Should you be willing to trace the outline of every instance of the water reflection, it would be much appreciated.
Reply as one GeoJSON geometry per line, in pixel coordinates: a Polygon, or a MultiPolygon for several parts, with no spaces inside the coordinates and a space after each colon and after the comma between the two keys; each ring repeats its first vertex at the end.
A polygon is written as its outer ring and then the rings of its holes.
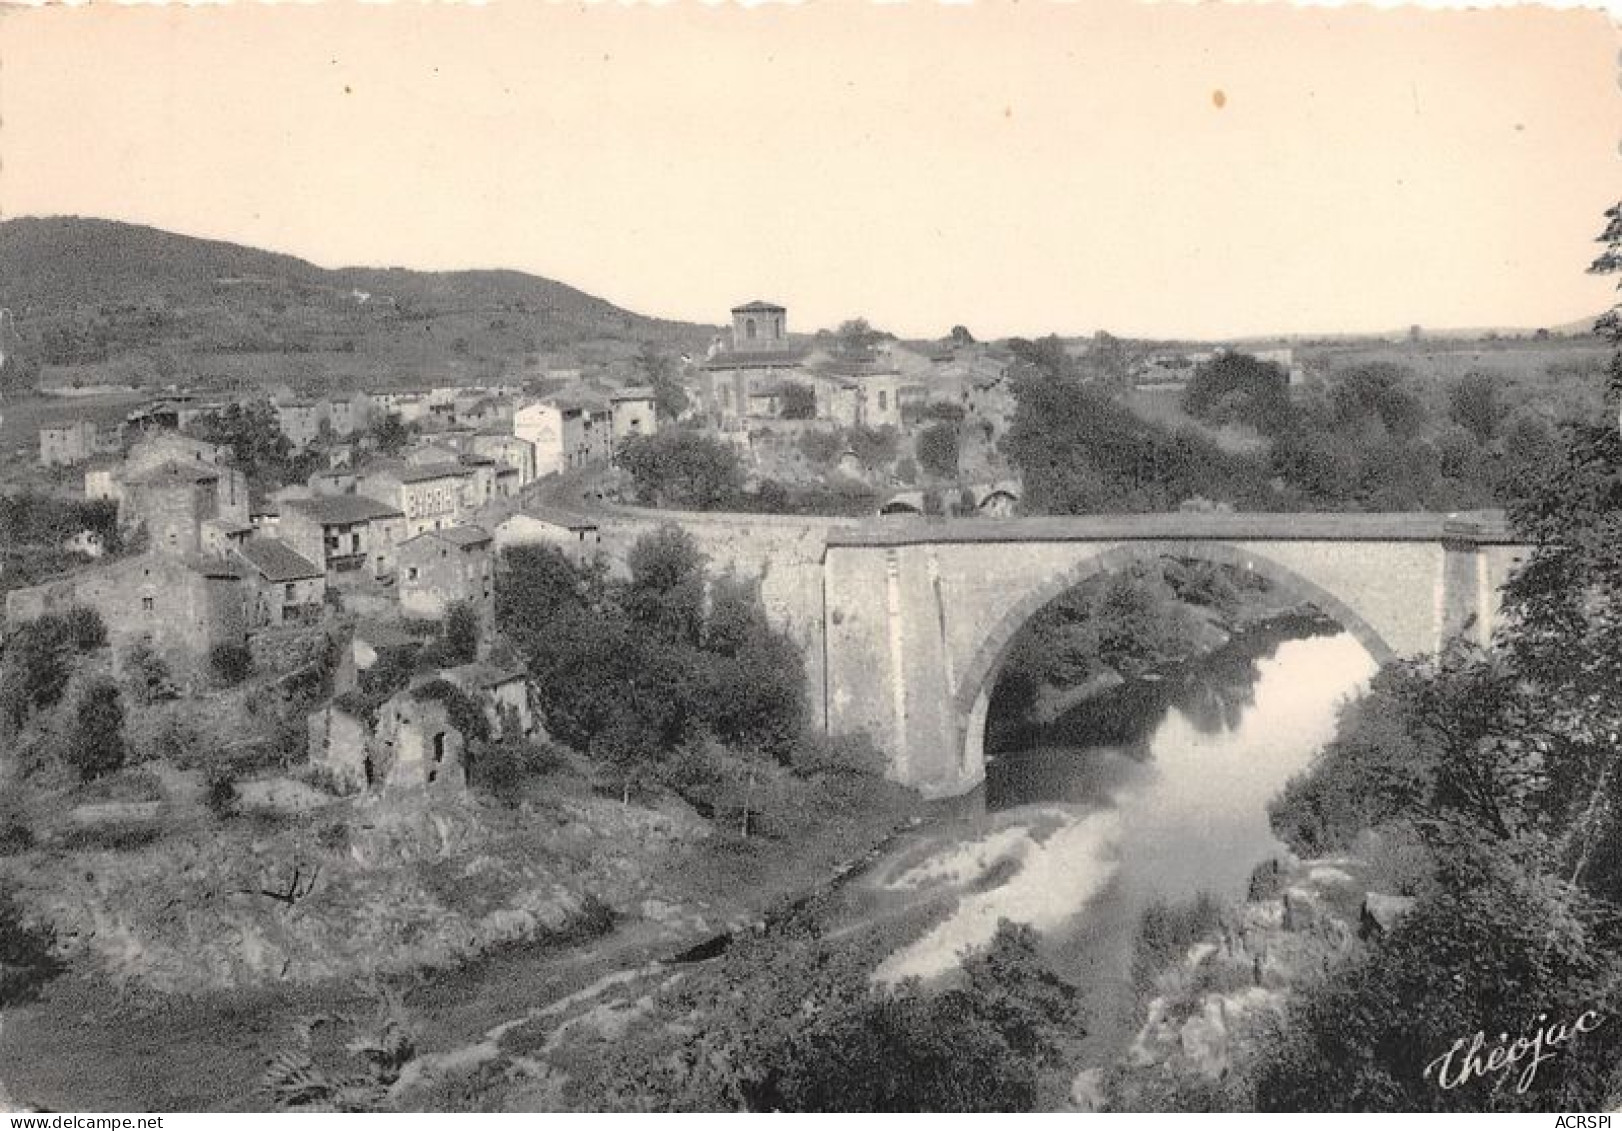
{"type": "Polygon", "coordinates": [[[1038,733],[1039,743],[998,753],[988,772],[984,818],[939,829],[873,877],[869,895],[901,905],[927,898],[945,912],[923,937],[889,956],[882,975],[933,974],[952,967],[963,948],[984,944],[1002,916],[1038,926],[1063,969],[1086,984],[1094,1006],[1106,1013],[1121,1001],[1138,913],[1152,899],[1184,899],[1202,890],[1240,898],[1253,867],[1279,850],[1266,818],[1266,804],[1332,734],[1339,703],[1364,685],[1376,666],[1355,639],[1344,633],[1283,640],[1277,632],[1269,638],[1242,640],[1172,679],[1123,686],[1064,715],[1038,733]]]}

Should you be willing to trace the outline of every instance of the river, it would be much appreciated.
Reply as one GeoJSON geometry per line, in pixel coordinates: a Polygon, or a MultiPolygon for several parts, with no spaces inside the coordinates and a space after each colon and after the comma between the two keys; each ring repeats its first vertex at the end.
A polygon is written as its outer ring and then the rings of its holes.
{"type": "Polygon", "coordinates": [[[879,968],[879,977],[937,976],[955,967],[961,950],[986,943],[1003,917],[1036,926],[1056,967],[1083,987],[1094,1064],[1117,1052],[1136,1025],[1129,976],[1133,942],[1141,912],[1152,901],[1183,902],[1202,892],[1243,899],[1253,868],[1283,850],[1268,828],[1267,803],[1333,733],[1339,704],[1363,689],[1377,665],[1349,634],[1295,626],[1248,633],[1163,680],[1134,682],[1081,704],[1021,743],[994,756],[982,791],[877,862],[853,893],[865,922],[911,918],[928,927],[889,954],[879,968]]]}

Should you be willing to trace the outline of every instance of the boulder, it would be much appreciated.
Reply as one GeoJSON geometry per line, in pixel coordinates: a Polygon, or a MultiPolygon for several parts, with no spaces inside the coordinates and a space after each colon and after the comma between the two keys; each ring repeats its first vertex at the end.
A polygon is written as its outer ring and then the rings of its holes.
{"type": "Polygon", "coordinates": [[[1415,904],[1414,897],[1388,895],[1369,891],[1365,897],[1360,913],[1359,937],[1365,940],[1381,935],[1393,929],[1415,904]]]}

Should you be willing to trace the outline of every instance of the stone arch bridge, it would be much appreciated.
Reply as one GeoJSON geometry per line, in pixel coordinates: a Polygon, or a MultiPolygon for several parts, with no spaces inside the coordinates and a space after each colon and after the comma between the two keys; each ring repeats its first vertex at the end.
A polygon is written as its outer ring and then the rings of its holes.
{"type": "Polygon", "coordinates": [[[1487,642],[1498,611],[1499,587],[1524,554],[1499,522],[1462,520],[1427,514],[1174,514],[862,525],[828,530],[822,566],[822,611],[821,714],[830,732],[866,731],[891,758],[891,776],[936,797],[966,792],[983,780],[985,715],[1000,667],[1015,637],[1039,609],[1081,581],[1137,560],[1165,555],[1230,564],[1259,574],[1296,599],[1312,603],[1354,635],[1377,661],[1433,652],[1455,634],[1487,642]]]}
{"type": "Polygon", "coordinates": [[[889,758],[891,776],[934,797],[968,792],[984,779],[984,719],[1003,659],[1017,634],[1041,607],[1085,579],[1135,561],[1165,555],[1231,564],[1254,571],[1300,601],[1310,602],[1350,631],[1378,661],[1433,652],[1458,633],[1484,643],[1494,628],[1500,586],[1526,552],[1491,515],[1180,513],[1004,519],[929,520],[920,518],[856,520],[604,508],[604,548],[621,556],[633,539],[658,523],[674,521],[694,536],[714,568],[759,577],[768,612],[803,646],[815,720],[832,733],[866,731],[889,758]]]}

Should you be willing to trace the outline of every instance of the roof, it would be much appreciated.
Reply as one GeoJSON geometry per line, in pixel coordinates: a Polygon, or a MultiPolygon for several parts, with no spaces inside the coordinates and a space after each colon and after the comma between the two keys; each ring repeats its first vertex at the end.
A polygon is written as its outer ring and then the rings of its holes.
{"type": "Polygon", "coordinates": [[[217,481],[220,476],[220,470],[212,465],[171,460],[127,477],[126,482],[140,485],[169,486],[217,481]]]}
{"type": "Polygon", "coordinates": [[[504,668],[488,663],[475,661],[470,663],[440,670],[439,675],[459,685],[476,689],[490,689],[525,678],[522,671],[504,668]]]}
{"type": "Polygon", "coordinates": [[[515,518],[526,517],[573,531],[598,529],[598,523],[590,518],[560,509],[537,505],[530,505],[510,516],[508,521],[515,518]]]}
{"type": "Polygon", "coordinates": [[[708,370],[790,367],[796,367],[802,365],[810,351],[805,348],[790,348],[783,350],[740,351],[723,351],[705,361],[704,366],[708,370]]]}
{"type": "Polygon", "coordinates": [[[776,304],[756,299],[732,308],[732,313],[781,313],[786,312],[786,308],[776,304]]]}
{"type": "Polygon", "coordinates": [[[323,570],[298,553],[285,543],[275,539],[248,540],[235,550],[236,556],[270,582],[280,583],[323,576],[323,570]]]}
{"type": "Polygon", "coordinates": [[[441,478],[462,477],[471,473],[459,463],[436,463],[426,465],[405,467],[391,473],[402,483],[417,483],[441,478]]]}
{"type": "Polygon", "coordinates": [[[356,625],[353,639],[362,640],[376,648],[384,649],[420,647],[424,642],[420,639],[384,624],[364,622],[356,625]]]}
{"type": "Polygon", "coordinates": [[[402,517],[402,511],[364,495],[343,494],[308,498],[288,499],[282,505],[287,509],[296,510],[306,514],[314,520],[325,525],[350,524],[388,517],[402,517]]]}
{"type": "Polygon", "coordinates": [[[232,519],[219,517],[205,520],[203,526],[215,529],[229,535],[250,533],[255,529],[251,523],[237,521],[232,519]]]}
{"type": "Polygon", "coordinates": [[[469,525],[463,525],[436,530],[426,531],[402,542],[402,546],[422,539],[435,538],[460,548],[467,548],[491,542],[491,535],[481,527],[469,525]]]}
{"type": "Polygon", "coordinates": [[[656,395],[652,386],[646,385],[628,386],[613,393],[610,397],[611,401],[648,400],[654,400],[656,395]]]}

